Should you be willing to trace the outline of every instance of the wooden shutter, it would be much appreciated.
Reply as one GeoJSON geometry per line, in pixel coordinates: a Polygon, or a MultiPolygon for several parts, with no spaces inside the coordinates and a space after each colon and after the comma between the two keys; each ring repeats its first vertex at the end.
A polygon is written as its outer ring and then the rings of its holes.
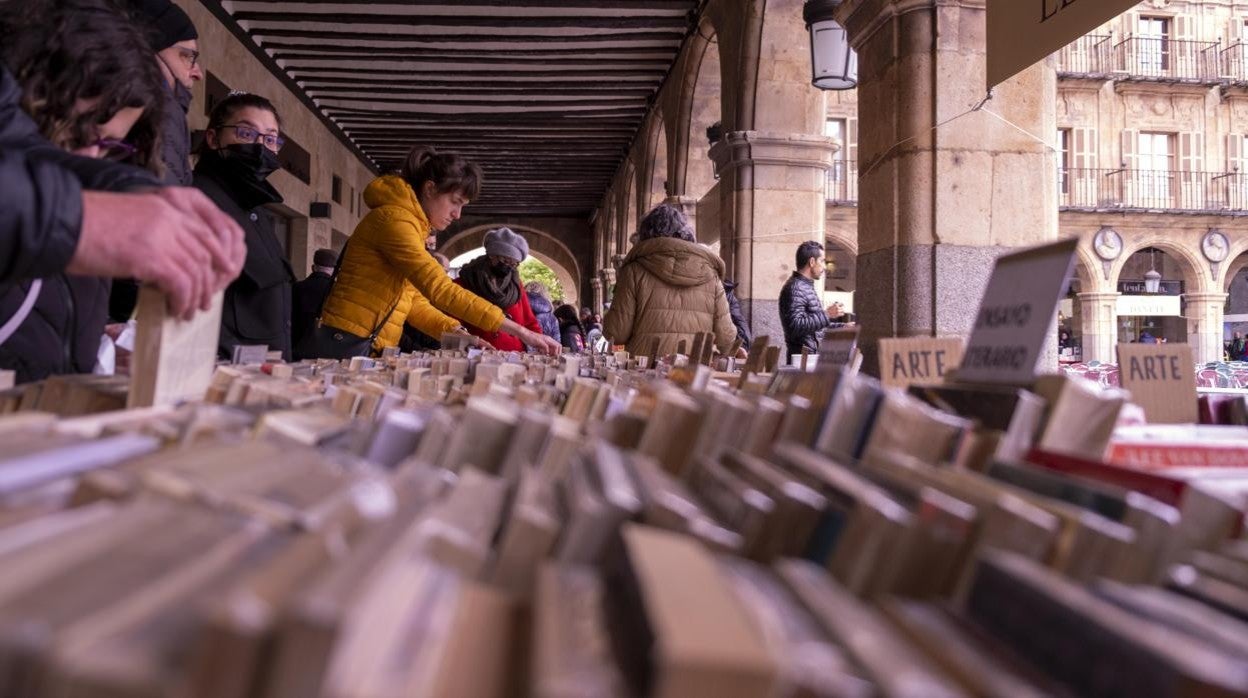
{"type": "Polygon", "coordinates": [[[1204,152],[1203,133],[1195,132],[1183,132],[1178,135],[1178,166],[1180,171],[1177,176],[1179,181],[1179,198],[1178,207],[1184,209],[1204,209],[1208,207],[1205,200],[1204,163],[1204,152]]]}
{"type": "Polygon", "coordinates": [[[1097,146],[1098,134],[1097,129],[1085,127],[1077,127],[1070,130],[1070,163],[1073,170],[1071,178],[1072,189],[1070,193],[1072,205],[1089,207],[1101,204],[1101,194],[1098,188],[1102,178],[1098,168],[1097,146]]]}
{"type": "Polygon", "coordinates": [[[1109,193],[1115,196],[1117,202],[1130,204],[1137,203],[1139,192],[1136,184],[1139,165],[1138,149],[1139,131],[1132,129],[1124,129],[1121,134],[1121,156],[1120,161],[1123,172],[1105,183],[1115,190],[1109,193]]]}
{"type": "Polygon", "coordinates": [[[1170,22],[1171,35],[1163,50],[1168,56],[1170,74],[1181,78],[1197,78],[1204,77],[1200,61],[1204,55],[1198,51],[1194,41],[1196,32],[1192,16],[1181,14],[1174,16],[1170,22]]]}
{"type": "Polygon", "coordinates": [[[846,120],[846,133],[847,151],[846,162],[847,174],[846,179],[847,199],[851,201],[858,201],[858,175],[860,171],[859,156],[859,122],[857,117],[851,117],[846,120]]]}
{"type": "Polygon", "coordinates": [[[1245,135],[1238,133],[1226,134],[1226,173],[1231,176],[1224,177],[1227,187],[1227,207],[1236,210],[1242,210],[1248,207],[1248,172],[1245,172],[1245,135]]]}

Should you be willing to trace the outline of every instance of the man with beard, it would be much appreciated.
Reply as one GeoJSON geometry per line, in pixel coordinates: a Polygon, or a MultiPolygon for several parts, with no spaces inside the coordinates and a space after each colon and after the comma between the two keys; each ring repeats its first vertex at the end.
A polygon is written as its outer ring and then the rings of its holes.
{"type": "MultiPolygon", "coordinates": [[[[485,255],[472,260],[461,269],[456,283],[502,309],[506,317],[525,328],[541,334],[542,329],[531,307],[517,271],[518,266],[528,255],[528,243],[523,237],[508,228],[504,227],[487,232],[484,238],[485,255]]],[[[471,333],[485,340],[501,351],[525,351],[525,345],[519,338],[505,332],[487,332],[466,323],[465,328],[471,333]]]]}

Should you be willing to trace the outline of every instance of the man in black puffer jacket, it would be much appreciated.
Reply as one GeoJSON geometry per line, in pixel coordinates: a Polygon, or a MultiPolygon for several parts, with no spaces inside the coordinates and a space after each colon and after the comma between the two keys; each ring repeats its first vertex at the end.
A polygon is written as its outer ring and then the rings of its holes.
{"type": "Polygon", "coordinates": [[[841,313],[834,306],[825,309],[822,305],[814,283],[823,277],[826,270],[823,247],[819,242],[809,241],[800,245],[796,253],[796,270],[781,291],[779,302],[780,317],[784,331],[786,344],[786,356],[790,357],[806,349],[812,354],[818,354],[820,340],[823,330],[832,325],[832,318],[841,313]]]}

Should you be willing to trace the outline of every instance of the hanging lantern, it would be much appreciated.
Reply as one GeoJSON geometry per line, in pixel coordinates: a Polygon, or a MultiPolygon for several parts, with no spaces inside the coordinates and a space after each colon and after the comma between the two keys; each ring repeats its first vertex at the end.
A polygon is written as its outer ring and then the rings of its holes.
{"type": "Polygon", "coordinates": [[[847,32],[834,18],[834,13],[843,0],[807,0],[803,7],[803,17],[810,34],[812,65],[812,84],[821,90],[846,90],[856,88],[858,81],[857,55],[850,46],[847,32]]]}
{"type": "Polygon", "coordinates": [[[1152,269],[1144,274],[1145,291],[1149,294],[1157,294],[1160,290],[1162,275],[1154,269],[1152,269]]]}

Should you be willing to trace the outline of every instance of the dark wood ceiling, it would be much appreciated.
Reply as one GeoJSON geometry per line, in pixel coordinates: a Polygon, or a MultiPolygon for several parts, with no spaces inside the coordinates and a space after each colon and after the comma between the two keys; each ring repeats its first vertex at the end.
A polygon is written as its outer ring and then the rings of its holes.
{"type": "Polygon", "coordinates": [[[388,2],[361,0],[310,0],[303,2],[256,0],[201,0],[239,36],[254,43],[253,50],[382,172],[393,168],[412,145],[425,144],[471,157],[485,169],[487,185],[470,211],[482,215],[585,216],[598,205],[638,131],[648,107],[674,63],[680,46],[694,25],[699,0],[411,0],[388,2]]]}

